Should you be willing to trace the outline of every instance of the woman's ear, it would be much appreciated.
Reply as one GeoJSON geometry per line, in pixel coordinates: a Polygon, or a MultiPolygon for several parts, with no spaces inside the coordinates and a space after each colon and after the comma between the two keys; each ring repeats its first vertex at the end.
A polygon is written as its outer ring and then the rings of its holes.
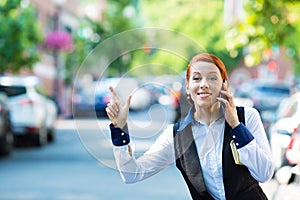
{"type": "Polygon", "coordinates": [[[189,88],[187,80],[185,86],[187,96],[189,94],[188,90],[189,92],[189,88]]]}

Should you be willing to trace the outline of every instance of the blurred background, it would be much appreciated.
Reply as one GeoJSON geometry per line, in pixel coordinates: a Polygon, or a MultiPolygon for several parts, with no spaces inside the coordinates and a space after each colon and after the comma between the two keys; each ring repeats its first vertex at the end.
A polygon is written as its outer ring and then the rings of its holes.
{"type": "Polygon", "coordinates": [[[299,43],[300,27],[300,0],[215,0],[211,1],[199,0],[151,0],[147,1],[131,0],[114,1],[110,0],[0,0],[0,152],[2,156],[0,160],[0,199],[110,199],[114,198],[131,199],[190,199],[187,189],[176,169],[171,169],[154,178],[132,186],[124,185],[115,169],[109,138],[99,138],[99,131],[107,135],[109,122],[104,110],[110,96],[107,89],[109,85],[115,86],[123,99],[133,93],[130,116],[132,134],[136,137],[137,151],[143,152],[153,141],[157,135],[168,123],[172,123],[184,116],[189,106],[185,99],[184,74],[188,61],[199,50],[181,38],[185,37],[201,46],[202,50],[216,55],[224,61],[229,73],[229,83],[237,105],[254,107],[259,111],[271,146],[276,166],[276,172],[284,171],[263,186],[270,199],[293,199],[299,197],[299,165],[300,145],[295,147],[299,132],[300,118],[299,94],[300,84],[300,47],[299,43]],[[103,54],[95,61],[90,55],[113,38],[127,31],[145,29],[150,27],[177,32],[182,35],[170,37],[170,32],[157,36],[149,33],[142,36],[138,35],[131,41],[118,41],[130,44],[140,42],[138,48],[120,55],[111,62],[106,62],[112,50],[119,50],[115,45],[113,49],[101,49],[108,54],[103,54]],[[182,55],[170,52],[159,47],[166,40],[173,40],[174,46],[179,45],[182,55]],[[162,184],[173,184],[172,188],[162,190],[162,184]],[[116,190],[104,183],[116,184],[116,190]],[[297,153],[291,154],[291,148],[297,153]]]}

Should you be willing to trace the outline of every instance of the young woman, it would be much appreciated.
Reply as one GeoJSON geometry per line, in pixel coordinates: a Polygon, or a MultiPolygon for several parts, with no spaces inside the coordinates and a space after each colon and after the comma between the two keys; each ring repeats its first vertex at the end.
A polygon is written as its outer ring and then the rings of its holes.
{"type": "Polygon", "coordinates": [[[258,112],[253,108],[248,107],[242,108],[236,107],[227,84],[227,73],[223,62],[216,56],[206,53],[201,53],[192,58],[186,72],[186,92],[187,98],[192,104],[190,111],[186,117],[179,123],[169,125],[144,155],[136,159],[131,146],[128,128],[126,123],[131,97],[129,97],[126,103],[121,102],[114,89],[110,87],[113,97],[105,109],[112,123],[110,127],[116,162],[123,180],[127,183],[133,183],[145,179],[174,164],[181,172],[187,184],[193,199],[247,199],[251,200],[268,199],[257,182],[265,182],[272,177],[274,170],[270,147],[258,112]]]}

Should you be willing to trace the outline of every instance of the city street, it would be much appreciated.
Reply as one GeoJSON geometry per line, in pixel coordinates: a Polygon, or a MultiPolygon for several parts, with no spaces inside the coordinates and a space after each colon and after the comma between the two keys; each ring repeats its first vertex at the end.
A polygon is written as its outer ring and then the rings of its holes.
{"type": "MultiPolygon", "coordinates": [[[[112,154],[112,147],[108,138],[107,139],[109,121],[105,119],[100,120],[86,119],[58,120],[57,125],[57,133],[55,142],[47,145],[41,148],[29,147],[24,147],[16,148],[10,157],[0,159],[0,200],[108,200],[112,199],[145,200],[161,199],[180,200],[191,199],[186,186],[179,172],[175,167],[171,167],[152,177],[140,183],[126,185],[122,180],[118,172],[114,168],[114,160],[112,154]]],[[[146,122],[142,123],[148,115],[145,113],[134,113],[131,119],[139,121],[139,125],[130,124],[133,135],[143,126],[149,126],[146,122]]],[[[149,132],[160,130],[164,125],[157,123],[160,122],[171,120],[168,115],[159,115],[160,117],[151,121],[158,126],[151,126],[154,130],[148,129],[143,129],[144,137],[149,132]]],[[[138,139],[136,144],[138,152],[141,152],[149,146],[156,136],[147,136],[147,141],[144,141],[142,137],[136,134],[138,139]]],[[[263,185],[264,191],[271,197],[278,186],[273,180],[263,185]]],[[[155,108],[153,112],[159,112],[155,108]]]]}
{"type": "MultiPolygon", "coordinates": [[[[114,159],[111,155],[112,147],[108,145],[102,148],[100,146],[98,150],[106,150],[109,154],[104,162],[99,161],[93,153],[88,148],[88,144],[84,144],[85,140],[81,134],[89,134],[92,140],[101,134],[98,127],[93,127],[98,120],[90,120],[80,119],[78,120],[59,120],[57,123],[57,133],[55,142],[47,145],[41,148],[29,147],[24,147],[16,148],[10,157],[0,159],[0,200],[99,200],[122,199],[135,200],[146,199],[176,199],[180,200],[189,199],[189,194],[181,176],[176,168],[172,167],[140,183],[126,185],[122,180],[118,172],[105,164],[114,159]],[[84,125],[80,131],[75,123],[84,125]]],[[[101,120],[100,126],[101,130],[108,132],[108,120],[101,120]]],[[[138,112],[134,117],[139,117],[138,112]]]]}
{"type": "MultiPolygon", "coordinates": [[[[193,186],[204,181],[192,177],[204,173],[205,184],[212,194],[222,193],[222,181],[228,198],[231,189],[236,187],[237,197],[253,192],[251,188],[244,188],[242,182],[246,182],[253,177],[264,182],[266,174],[271,180],[259,184],[269,200],[289,200],[300,199],[300,47],[297,41],[300,34],[300,1],[268,0],[239,1],[235,0],[213,1],[167,1],[59,0],[0,0],[0,200],[190,200],[191,196],[184,178],[189,178],[193,186]],[[129,147],[123,146],[128,140],[124,131],[119,134],[124,137],[115,139],[113,144],[121,144],[121,148],[131,155],[133,149],[135,159],[145,160],[160,167],[168,161],[173,165],[141,182],[130,184],[125,184],[117,167],[110,131],[110,121],[105,111],[107,107],[114,124],[121,126],[127,103],[130,110],[127,120],[131,142],[129,147]],[[181,126],[172,133],[172,124],[186,116],[192,105],[196,109],[189,117],[195,119],[185,126],[181,126]],[[244,114],[246,128],[238,123],[235,106],[253,107],[257,112],[246,110],[244,114]],[[233,167],[241,157],[245,169],[233,167]],[[184,172],[184,177],[176,167],[176,161],[180,161],[184,172]],[[170,134],[157,139],[167,127],[170,134]],[[237,129],[229,131],[224,123],[224,115],[228,125],[237,129]],[[141,157],[156,141],[156,145],[145,156],[141,157]],[[271,155],[276,169],[272,175],[271,155]]],[[[133,182],[157,171],[148,162],[140,162],[139,168],[150,171],[142,174],[135,166],[127,165],[125,175],[130,174],[125,182],[133,182]]],[[[122,157],[121,168],[123,163],[132,160],[122,157]]]]}

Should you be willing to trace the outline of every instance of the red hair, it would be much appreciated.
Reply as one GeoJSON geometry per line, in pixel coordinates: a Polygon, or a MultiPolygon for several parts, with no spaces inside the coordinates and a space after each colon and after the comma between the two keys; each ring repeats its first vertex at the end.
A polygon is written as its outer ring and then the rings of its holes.
{"type": "Polygon", "coordinates": [[[226,68],[224,64],[221,60],[221,59],[216,56],[212,54],[206,53],[200,53],[192,58],[188,66],[186,73],[186,81],[188,82],[190,77],[190,73],[192,65],[197,62],[206,62],[215,64],[218,68],[220,70],[221,76],[223,80],[224,81],[228,79],[227,74],[226,68]]]}

